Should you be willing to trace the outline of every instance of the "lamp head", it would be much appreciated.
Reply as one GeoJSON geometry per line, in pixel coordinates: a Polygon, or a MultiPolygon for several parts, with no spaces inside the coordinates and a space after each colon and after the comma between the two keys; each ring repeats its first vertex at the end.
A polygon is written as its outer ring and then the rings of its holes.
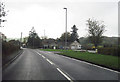
{"type": "Polygon", "coordinates": [[[68,8],[64,8],[62,9],[66,9],[68,8]]]}

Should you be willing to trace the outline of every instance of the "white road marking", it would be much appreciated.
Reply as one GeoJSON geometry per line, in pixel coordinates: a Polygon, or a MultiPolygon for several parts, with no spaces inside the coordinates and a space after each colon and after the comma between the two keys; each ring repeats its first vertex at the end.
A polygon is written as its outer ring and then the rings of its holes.
{"type": "Polygon", "coordinates": [[[51,64],[55,64],[52,62],[48,59],[45,59],[51,64]]]}
{"type": "Polygon", "coordinates": [[[25,52],[24,50],[22,54],[26,53],[25,52]]]}
{"type": "Polygon", "coordinates": [[[52,52],[47,52],[50,53],[52,52]]]}
{"type": "MultiPolygon", "coordinates": [[[[69,77],[63,72],[58,68],[56,69],[66,78],[71,82],[73,82],[70,77],[69,77]]],[[[46,58],[46,59],[50,64],[55,65],[53,62],[46,58]]],[[[42,55],[37,52],[37,54],[41,55],[44,59],[46,57],[42,55]]],[[[51,52],[50,51],[50,53],[51,53],[51,52]]]]}
{"type": "Polygon", "coordinates": [[[36,52],[38,55],[42,55],[40,53],[36,52]]]}
{"type": "Polygon", "coordinates": [[[70,81],[73,82],[71,79],[72,78],[70,78],[58,68],[56,69],[66,78],[70,81]]]}
{"type": "Polygon", "coordinates": [[[100,68],[110,71],[117,73],[120,73],[120,72],[107,68],[97,65],[93,64],[83,61],[72,58],[67,57],[63,56],[63,57],[77,61],[83,63],[94,66],[100,68]]]}
{"type": "MultiPolygon", "coordinates": [[[[14,56],[16,57],[11,60],[12,61],[13,61],[20,55],[16,55],[18,56],[14,56]]],[[[22,54],[24,54],[25,51],[24,50],[22,54]]]]}
{"type": "Polygon", "coordinates": [[[25,52],[24,50],[22,53],[16,56],[6,64],[3,66],[5,67],[15,60],[16,60],[16,58],[22,54],[26,53],[25,52]]]}
{"type": "MultiPolygon", "coordinates": [[[[53,65],[55,63],[52,62],[48,59],[46,59],[49,63],[53,65]]],[[[35,52],[39,55],[41,55],[45,60],[46,57],[41,54],[37,52],[35,52]]]]}
{"type": "MultiPolygon", "coordinates": [[[[83,63],[94,66],[100,68],[113,72],[118,73],[120,73],[120,72],[107,68],[97,65],[93,64],[83,61],[78,60],[73,58],[71,58],[64,56],[61,55],[61,56],[66,58],[69,59],[70,59],[83,63]]],[[[41,56],[41,54],[37,52],[39,56],[40,54],[41,56]]],[[[41,57],[46,58],[44,56],[41,57]]],[[[23,53],[24,53],[24,52],[23,51],[23,53]]]]}
{"type": "Polygon", "coordinates": [[[116,73],[120,73],[120,72],[107,68],[97,65],[93,64],[83,61],[81,61],[76,59],[70,58],[73,60],[84,63],[90,65],[100,68],[111,71],[116,73]]]}
{"type": "Polygon", "coordinates": [[[43,59],[44,58],[46,57],[42,55],[43,59]]]}

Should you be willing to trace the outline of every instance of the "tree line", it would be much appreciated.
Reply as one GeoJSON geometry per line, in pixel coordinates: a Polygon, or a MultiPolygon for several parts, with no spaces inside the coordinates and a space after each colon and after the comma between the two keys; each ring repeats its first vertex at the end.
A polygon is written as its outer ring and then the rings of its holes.
{"type": "MultiPolygon", "coordinates": [[[[95,49],[101,42],[102,44],[102,41],[104,37],[102,36],[105,31],[105,25],[100,21],[98,21],[94,19],[88,19],[86,24],[88,28],[88,39],[87,40],[95,46],[95,49]]],[[[61,37],[56,39],[57,42],[61,42],[64,43],[65,41],[65,36],[67,33],[67,42],[68,44],[73,42],[76,41],[80,42],[78,32],[77,34],[78,28],[77,29],[76,25],[74,25],[71,27],[72,31],[70,32],[66,32],[68,33],[64,32],[61,36],[61,37]]],[[[39,47],[43,45],[42,42],[43,41],[45,40],[39,38],[38,34],[37,34],[34,29],[33,27],[31,31],[30,31],[27,43],[27,46],[30,47],[34,48],[35,47],[39,47]]]]}
{"type": "MultiPolygon", "coordinates": [[[[38,35],[35,31],[34,27],[33,27],[30,32],[28,37],[27,44],[26,42],[27,47],[36,48],[43,46],[42,41],[45,41],[43,40],[47,38],[41,39],[40,39],[38,35]]],[[[64,33],[60,36],[62,37],[56,39],[57,42],[61,42],[64,43],[65,41],[65,36],[67,33],[67,43],[72,42],[76,40],[77,41],[79,41],[78,36],[77,30],[78,30],[76,26],[77,25],[72,25],[74,26],[70,28],[72,29],[71,34],[70,32],[64,33]]]]}
{"type": "MultiPolygon", "coordinates": [[[[94,43],[95,49],[102,41],[103,36],[102,36],[105,31],[105,26],[102,22],[92,19],[89,18],[87,21],[86,26],[87,24],[88,30],[88,36],[89,40],[93,45],[94,43]]],[[[42,41],[39,37],[37,33],[35,31],[33,27],[29,34],[28,38],[27,43],[26,43],[28,47],[32,47],[33,45],[33,49],[35,47],[38,47],[42,45],[42,41]]],[[[79,42],[78,36],[79,37],[77,32],[78,28],[77,29],[76,25],[72,25],[74,26],[70,29],[72,29],[71,33],[69,32],[66,33],[68,34],[64,33],[62,34],[60,38],[57,38],[58,41],[64,42],[65,40],[65,35],[67,35],[67,42],[74,42],[75,40],[79,42]]],[[[8,14],[5,13],[8,11],[5,11],[5,6],[1,1],[0,3],[0,13],[1,11],[0,16],[0,25],[1,27],[1,22],[5,22],[7,20],[3,20],[2,17],[4,17],[8,14]]]]}

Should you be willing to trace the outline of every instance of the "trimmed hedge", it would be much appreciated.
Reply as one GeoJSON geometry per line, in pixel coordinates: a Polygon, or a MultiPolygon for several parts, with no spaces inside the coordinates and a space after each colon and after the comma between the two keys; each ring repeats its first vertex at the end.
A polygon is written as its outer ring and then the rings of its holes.
{"type": "Polygon", "coordinates": [[[2,44],[2,54],[6,56],[7,56],[15,52],[16,51],[20,50],[20,47],[12,44],[13,43],[3,41],[2,44]]]}
{"type": "Polygon", "coordinates": [[[120,52],[120,48],[114,47],[106,47],[102,48],[98,48],[98,53],[100,54],[111,55],[116,56],[120,56],[120,55],[118,55],[120,52]]]}

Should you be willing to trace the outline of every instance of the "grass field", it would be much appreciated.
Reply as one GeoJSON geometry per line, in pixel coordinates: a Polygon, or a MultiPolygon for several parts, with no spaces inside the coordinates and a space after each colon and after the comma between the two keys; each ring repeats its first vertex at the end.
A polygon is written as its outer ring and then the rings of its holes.
{"type": "Polygon", "coordinates": [[[73,50],[69,50],[57,49],[41,49],[39,50],[48,51],[58,51],[62,52],[67,51],[71,51],[73,50]]]}
{"type": "Polygon", "coordinates": [[[118,59],[119,58],[115,56],[105,55],[99,54],[95,53],[97,54],[86,52],[78,52],[70,50],[63,50],[55,49],[57,50],[49,49],[43,49],[46,51],[60,51],[61,52],[60,55],[64,55],[79,59],[83,60],[97,64],[101,65],[115,69],[120,69],[119,66],[118,60],[120,60],[120,58],[118,59]]]}

